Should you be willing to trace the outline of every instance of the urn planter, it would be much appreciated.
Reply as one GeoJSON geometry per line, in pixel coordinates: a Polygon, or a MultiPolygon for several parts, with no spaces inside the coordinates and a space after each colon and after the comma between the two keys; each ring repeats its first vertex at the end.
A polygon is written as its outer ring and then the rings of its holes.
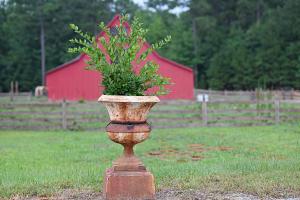
{"type": "Polygon", "coordinates": [[[148,138],[151,130],[150,126],[147,122],[147,115],[152,107],[158,102],[160,101],[158,97],[154,96],[127,96],[107,95],[103,95],[97,100],[106,106],[110,119],[110,123],[105,127],[109,138],[113,141],[120,144],[124,147],[123,155],[114,161],[112,167],[106,170],[103,185],[103,190],[104,198],[108,200],[121,199],[155,199],[155,194],[154,177],[146,168],[139,158],[134,155],[134,145],[142,142],[148,138]]]}

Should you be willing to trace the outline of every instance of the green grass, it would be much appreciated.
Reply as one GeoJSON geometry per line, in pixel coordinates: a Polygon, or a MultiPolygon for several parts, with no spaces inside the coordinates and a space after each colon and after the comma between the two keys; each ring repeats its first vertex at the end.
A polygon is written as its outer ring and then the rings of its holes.
{"type": "MultiPolygon", "coordinates": [[[[136,146],[136,153],[144,162],[150,171],[154,174],[157,189],[171,188],[180,189],[186,189],[190,188],[210,190],[244,192],[255,194],[262,196],[299,195],[300,191],[300,126],[284,125],[286,126],[255,127],[239,128],[199,128],[163,130],[154,130],[148,140],[136,146]],[[199,156],[203,159],[196,161],[192,161],[192,156],[199,156]],[[191,148],[190,144],[200,144],[197,150],[191,148]],[[160,155],[153,156],[148,153],[157,151],[160,155]]],[[[110,141],[104,132],[30,132],[0,131],[0,197],[9,197],[15,195],[50,195],[64,189],[71,188],[101,190],[104,170],[110,166],[112,161],[120,155],[122,151],[121,146],[110,141]]]]}

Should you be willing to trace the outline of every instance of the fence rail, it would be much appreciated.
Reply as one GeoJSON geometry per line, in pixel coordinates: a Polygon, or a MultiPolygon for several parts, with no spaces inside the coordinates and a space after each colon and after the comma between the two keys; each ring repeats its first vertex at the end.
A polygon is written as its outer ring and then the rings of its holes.
{"type": "MultiPolygon", "coordinates": [[[[195,127],[208,126],[240,126],[269,125],[274,124],[300,122],[300,100],[272,100],[258,101],[242,100],[240,101],[215,101],[207,102],[185,101],[163,101],[156,106],[154,108],[149,115],[149,121],[153,127],[160,128],[195,127]]],[[[108,116],[107,112],[103,106],[96,103],[61,102],[59,103],[13,103],[0,104],[0,130],[59,130],[96,130],[103,129],[108,122],[108,116]]]]}
{"type": "MultiPolygon", "coordinates": [[[[194,89],[195,97],[200,94],[206,94],[210,96],[210,100],[224,100],[226,101],[231,100],[235,101],[236,100],[252,100],[263,99],[265,100],[269,98],[273,99],[288,100],[300,100],[300,91],[298,90],[290,89],[292,90],[262,90],[258,89],[250,91],[228,91],[226,90],[222,91],[214,90],[194,89]]],[[[24,97],[27,97],[27,99],[32,100],[35,98],[32,96],[32,92],[11,92],[3,93],[5,92],[0,92],[0,97],[9,97],[11,101],[17,100],[19,98],[24,99],[24,97]]],[[[183,102],[187,102],[189,101],[181,100],[183,101],[178,101],[172,103],[174,104],[180,104],[183,102]]]]}
{"type": "Polygon", "coordinates": [[[282,100],[300,100],[300,91],[291,89],[292,90],[261,90],[259,89],[251,91],[221,91],[211,90],[195,89],[195,96],[201,95],[205,94],[209,96],[210,101],[213,100],[235,101],[238,100],[251,100],[249,101],[258,100],[273,100],[277,99],[282,100]]]}

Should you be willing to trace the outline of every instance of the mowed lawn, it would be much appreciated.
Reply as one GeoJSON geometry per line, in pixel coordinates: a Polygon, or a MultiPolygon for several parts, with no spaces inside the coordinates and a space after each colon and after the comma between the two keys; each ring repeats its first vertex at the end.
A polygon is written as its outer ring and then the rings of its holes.
{"type": "MultiPolygon", "coordinates": [[[[300,125],[281,125],[283,126],[227,128],[199,128],[163,129],[153,130],[150,138],[145,142],[136,146],[136,153],[144,162],[148,168],[155,176],[156,186],[158,190],[169,188],[176,189],[186,189],[193,188],[208,191],[243,192],[265,196],[300,195],[300,125]]],[[[104,132],[38,132],[0,131],[0,197],[10,197],[16,195],[51,195],[69,188],[98,191],[102,190],[102,181],[104,170],[110,166],[112,161],[122,153],[122,146],[111,142],[104,132]]]]}

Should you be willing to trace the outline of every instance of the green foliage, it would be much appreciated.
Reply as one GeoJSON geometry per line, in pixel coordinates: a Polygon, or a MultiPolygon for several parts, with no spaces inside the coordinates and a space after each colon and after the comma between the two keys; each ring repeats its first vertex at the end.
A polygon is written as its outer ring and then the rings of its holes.
{"type": "MultiPolygon", "coordinates": [[[[206,1],[210,4],[212,13],[208,13],[207,15],[214,18],[219,25],[207,33],[198,29],[198,33],[202,35],[198,43],[199,49],[199,53],[203,51],[206,56],[204,60],[204,66],[206,70],[202,72],[207,78],[208,87],[214,89],[242,90],[259,88],[270,89],[298,88],[299,80],[299,41],[300,37],[299,14],[300,2],[291,0],[285,1],[277,0],[279,1],[262,0],[248,1],[244,0],[223,2],[218,4],[214,1],[200,0],[206,1]],[[202,40],[209,40],[210,44],[203,45],[202,40]],[[219,43],[214,42],[219,41],[219,43]]],[[[197,12],[192,15],[197,18],[201,13],[197,12]]],[[[191,1],[195,4],[199,4],[200,1],[191,1]]]]}
{"type": "Polygon", "coordinates": [[[68,28],[68,24],[75,21],[79,25],[86,30],[90,31],[94,31],[97,26],[97,20],[100,19],[107,21],[111,19],[114,14],[109,8],[111,0],[95,0],[87,2],[80,0],[41,0],[37,1],[27,0],[8,0],[0,2],[0,92],[8,92],[10,89],[10,81],[19,81],[20,91],[25,91],[34,90],[35,87],[41,84],[40,33],[40,19],[43,18],[45,29],[46,66],[47,71],[72,59],[72,55],[67,53],[68,46],[65,42],[76,35],[68,28]]]}
{"type": "Polygon", "coordinates": [[[105,26],[104,22],[99,23],[99,28],[106,34],[97,38],[81,31],[76,25],[72,24],[70,26],[73,31],[80,35],[82,39],[71,39],[70,42],[78,46],[69,49],[69,53],[82,53],[87,54],[90,58],[87,69],[96,70],[100,72],[103,77],[102,84],[105,88],[103,94],[115,95],[143,96],[148,89],[155,87],[160,88],[153,94],[158,95],[162,95],[168,93],[164,86],[169,84],[169,79],[158,74],[159,65],[151,61],[146,61],[138,74],[133,71],[133,63],[141,64],[153,50],[162,48],[164,46],[171,40],[171,36],[168,36],[153,45],[139,55],[139,53],[146,42],[145,37],[148,31],[142,27],[143,23],[139,22],[138,18],[135,18],[129,31],[126,26],[126,22],[128,21],[128,15],[120,16],[120,25],[110,28],[105,26]],[[104,48],[104,52],[100,49],[98,45],[102,45],[104,48]],[[111,33],[115,30],[115,34],[111,33]]]}

